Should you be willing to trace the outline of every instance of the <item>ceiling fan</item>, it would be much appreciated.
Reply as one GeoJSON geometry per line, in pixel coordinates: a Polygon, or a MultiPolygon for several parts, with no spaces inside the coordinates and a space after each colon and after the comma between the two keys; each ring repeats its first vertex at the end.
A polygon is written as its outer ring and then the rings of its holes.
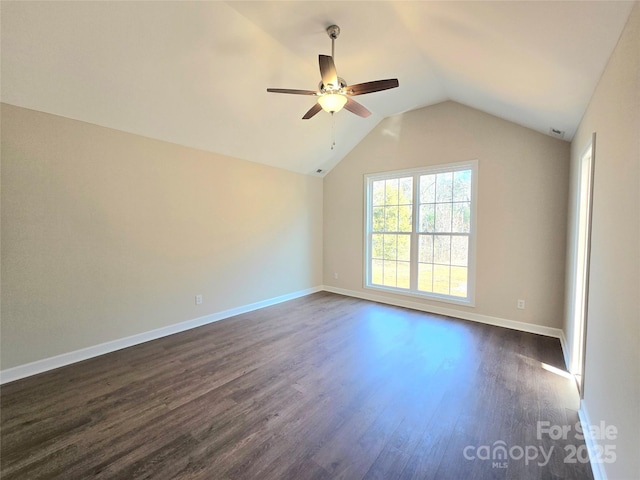
{"type": "Polygon", "coordinates": [[[318,91],[289,89],[268,88],[266,92],[318,96],[317,102],[305,114],[302,119],[310,119],[320,111],[324,110],[333,114],[343,108],[361,117],[367,117],[372,113],[362,105],[351,98],[353,96],[376,92],[398,87],[399,83],[397,79],[391,79],[372,81],[348,86],[343,78],[338,77],[334,62],[334,43],[340,33],[340,28],[336,25],[331,25],[326,30],[332,42],[332,56],[319,54],[319,66],[322,80],[319,84],[318,91]]]}

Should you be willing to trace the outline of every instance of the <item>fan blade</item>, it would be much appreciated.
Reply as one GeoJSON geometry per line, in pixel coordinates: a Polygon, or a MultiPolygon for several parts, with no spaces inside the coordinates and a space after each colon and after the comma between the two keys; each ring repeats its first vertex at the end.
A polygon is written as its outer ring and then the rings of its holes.
{"type": "Polygon", "coordinates": [[[335,88],[339,88],[338,78],[333,59],[331,56],[323,55],[319,55],[319,66],[323,84],[325,88],[331,85],[335,88]]]}
{"type": "Polygon", "coordinates": [[[311,107],[302,118],[303,119],[309,119],[313,117],[315,115],[322,110],[322,108],[318,102],[311,107]]]}
{"type": "Polygon", "coordinates": [[[365,118],[367,117],[372,113],[363,106],[363,105],[347,97],[347,102],[344,107],[347,110],[359,116],[365,118]]]}
{"type": "Polygon", "coordinates": [[[267,92],[276,93],[294,94],[301,95],[317,95],[318,93],[319,92],[307,90],[288,89],[268,88],[267,87],[267,92]]]}
{"type": "Polygon", "coordinates": [[[399,83],[397,79],[388,79],[384,80],[380,80],[362,83],[345,87],[345,93],[348,95],[358,95],[371,93],[389,89],[398,87],[399,83]]]}

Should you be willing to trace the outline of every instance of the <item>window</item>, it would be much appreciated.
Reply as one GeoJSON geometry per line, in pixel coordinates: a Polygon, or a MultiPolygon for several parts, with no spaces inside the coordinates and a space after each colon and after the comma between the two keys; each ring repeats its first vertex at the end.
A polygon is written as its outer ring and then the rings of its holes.
{"type": "Polygon", "coordinates": [[[365,235],[365,287],[429,297],[445,301],[473,305],[474,269],[475,188],[477,161],[472,161],[413,170],[367,175],[365,179],[366,228],[365,235]]]}

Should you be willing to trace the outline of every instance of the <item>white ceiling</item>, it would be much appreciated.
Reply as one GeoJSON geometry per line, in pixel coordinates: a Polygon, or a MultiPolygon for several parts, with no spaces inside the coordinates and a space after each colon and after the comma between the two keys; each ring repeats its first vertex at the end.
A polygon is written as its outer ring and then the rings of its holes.
{"type": "Polygon", "coordinates": [[[609,1],[491,2],[273,1],[243,2],[1,2],[1,98],[3,102],[304,173],[331,169],[384,117],[451,99],[548,134],[550,127],[566,131],[565,139],[571,139],[634,3],[609,1]],[[324,29],[334,23],[341,27],[335,58],[338,74],[351,84],[397,77],[401,87],[355,98],[374,113],[365,120],[343,110],[335,115],[336,149],[330,150],[332,134],[331,116],[323,111],[308,121],[300,118],[313,105],[314,97],[266,93],[266,87],[316,89],[319,81],[318,53],[331,54],[331,42],[324,29]]]}

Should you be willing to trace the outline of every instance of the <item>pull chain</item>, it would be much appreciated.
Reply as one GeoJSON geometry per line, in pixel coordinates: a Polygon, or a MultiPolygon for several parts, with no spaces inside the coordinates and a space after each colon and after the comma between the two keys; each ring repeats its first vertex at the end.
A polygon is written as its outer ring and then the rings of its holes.
{"type": "Polygon", "coordinates": [[[335,139],[335,121],[334,112],[331,112],[331,121],[332,127],[331,132],[331,139],[332,141],[331,146],[331,150],[334,150],[335,144],[336,144],[335,139]]]}
{"type": "MultiPolygon", "coordinates": [[[[339,34],[340,30],[338,26],[334,25],[327,28],[327,32],[331,40],[331,56],[333,61],[335,62],[335,41],[339,34]]],[[[331,111],[331,149],[333,151],[336,144],[335,137],[335,120],[334,113],[335,112],[331,111]]],[[[341,88],[339,77],[336,88],[339,89],[341,88]]]]}

